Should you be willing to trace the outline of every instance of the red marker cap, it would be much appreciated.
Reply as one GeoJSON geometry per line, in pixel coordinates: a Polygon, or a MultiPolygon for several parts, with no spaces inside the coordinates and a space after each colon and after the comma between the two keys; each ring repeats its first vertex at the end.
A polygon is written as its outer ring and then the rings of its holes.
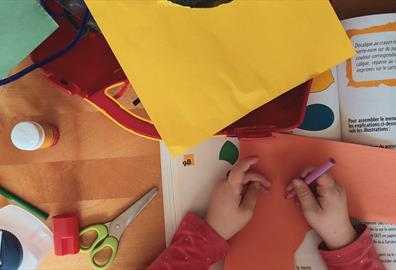
{"type": "Polygon", "coordinates": [[[52,218],[53,226],[53,234],[55,255],[60,256],[79,253],[80,249],[79,224],[79,220],[77,215],[73,214],[74,215],[59,215],[52,218]]]}

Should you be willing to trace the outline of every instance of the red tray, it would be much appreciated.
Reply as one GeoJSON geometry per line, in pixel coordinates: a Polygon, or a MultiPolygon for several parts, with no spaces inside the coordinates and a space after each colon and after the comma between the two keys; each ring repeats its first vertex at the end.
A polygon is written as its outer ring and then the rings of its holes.
{"type": "MultiPolygon", "coordinates": [[[[41,68],[46,78],[70,95],[75,95],[85,99],[111,119],[125,129],[138,135],[153,139],[161,138],[152,122],[130,112],[119,104],[116,99],[106,92],[116,86],[128,84],[127,78],[103,36],[99,33],[91,33],[82,38],[75,48],[61,58],[41,68]]],[[[218,133],[230,136],[237,136],[241,138],[254,138],[268,136],[274,131],[287,131],[300,125],[303,119],[311,82],[306,82],[264,105],[218,133]]],[[[61,19],[57,19],[59,27],[53,34],[31,53],[32,62],[37,62],[47,57],[66,46],[75,35],[75,33],[67,21],[61,19]]],[[[62,12],[54,1],[48,1],[50,9],[56,12],[62,12]]]]}

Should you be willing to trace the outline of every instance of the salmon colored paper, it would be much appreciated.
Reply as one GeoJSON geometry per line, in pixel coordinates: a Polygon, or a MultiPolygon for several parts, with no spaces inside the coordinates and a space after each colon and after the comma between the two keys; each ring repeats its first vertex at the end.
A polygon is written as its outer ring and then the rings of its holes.
{"type": "Polygon", "coordinates": [[[300,244],[309,228],[304,219],[300,210],[293,202],[284,199],[284,189],[287,183],[292,179],[299,176],[301,171],[308,165],[319,166],[331,156],[338,162],[331,171],[333,175],[347,190],[350,215],[366,221],[381,221],[396,224],[396,151],[332,141],[307,138],[289,135],[275,134],[274,138],[250,141],[242,141],[240,146],[242,157],[254,155],[260,156],[260,160],[255,169],[264,174],[273,181],[273,188],[270,194],[261,197],[258,202],[252,222],[231,241],[231,249],[226,259],[225,269],[262,270],[278,270],[294,269],[294,253],[300,244]]]}
{"type": "Polygon", "coordinates": [[[328,0],[258,1],[237,0],[212,8],[191,8],[178,5],[166,0],[87,0],[86,2],[153,122],[173,155],[177,155],[214,134],[248,113],[285,92],[354,55],[354,51],[346,34],[335,14],[328,0]]]}

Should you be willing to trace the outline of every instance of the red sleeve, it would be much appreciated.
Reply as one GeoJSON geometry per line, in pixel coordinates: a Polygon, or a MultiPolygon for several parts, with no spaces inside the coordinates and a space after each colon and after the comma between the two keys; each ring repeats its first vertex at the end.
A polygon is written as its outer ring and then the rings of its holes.
{"type": "Polygon", "coordinates": [[[220,236],[207,224],[192,213],[188,213],[184,218],[180,225],[178,230],[174,236],[169,247],[163,251],[161,255],[149,266],[148,270],[184,270],[188,269],[199,270],[207,270],[211,265],[224,258],[229,248],[228,243],[220,236]]]}
{"type": "Polygon", "coordinates": [[[319,247],[320,253],[323,259],[327,265],[329,269],[334,270],[385,270],[385,268],[381,261],[380,261],[373,244],[370,233],[369,229],[364,225],[355,226],[356,231],[358,232],[359,236],[354,242],[347,246],[343,248],[336,250],[328,250],[323,242],[319,247]]]}

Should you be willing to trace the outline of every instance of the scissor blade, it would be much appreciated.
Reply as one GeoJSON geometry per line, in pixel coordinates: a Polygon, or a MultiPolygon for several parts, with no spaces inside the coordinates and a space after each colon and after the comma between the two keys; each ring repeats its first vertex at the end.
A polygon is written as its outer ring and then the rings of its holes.
{"type": "Polygon", "coordinates": [[[158,193],[159,191],[157,187],[154,187],[142,197],[132,205],[128,208],[120,215],[116,219],[111,222],[110,227],[109,234],[119,239],[124,231],[128,226],[141,212],[154,198],[158,193]]]}

